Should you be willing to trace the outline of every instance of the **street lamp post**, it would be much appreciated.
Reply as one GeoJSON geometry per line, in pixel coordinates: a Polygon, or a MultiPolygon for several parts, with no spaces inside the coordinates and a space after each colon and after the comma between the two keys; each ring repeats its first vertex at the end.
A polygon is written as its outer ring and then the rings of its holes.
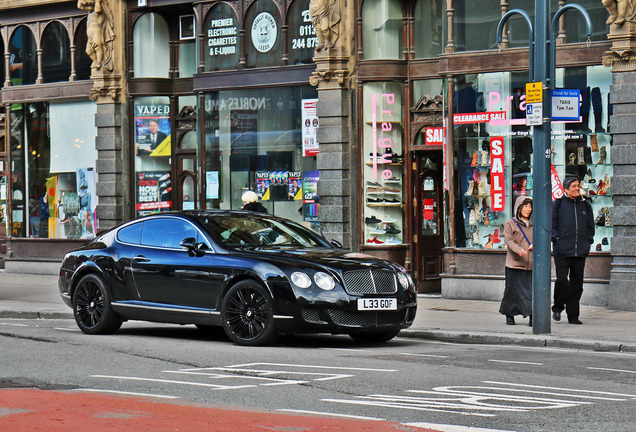
{"type": "MultiPolygon", "coordinates": [[[[551,221],[551,144],[551,118],[549,98],[542,98],[548,101],[544,112],[548,114],[541,125],[534,126],[533,153],[533,219],[534,223],[533,234],[533,334],[551,333],[550,313],[551,291],[550,239],[551,221]]],[[[502,43],[503,28],[510,17],[516,14],[523,15],[529,27],[530,41],[529,77],[531,82],[542,82],[544,92],[549,93],[555,86],[556,53],[555,32],[559,18],[569,9],[578,10],[586,20],[588,39],[591,34],[591,21],[585,9],[577,4],[569,4],[561,8],[553,17],[551,30],[549,24],[550,4],[549,0],[535,0],[535,21],[533,26],[528,14],[520,9],[514,9],[508,12],[501,18],[497,30],[497,42],[502,43]]]]}

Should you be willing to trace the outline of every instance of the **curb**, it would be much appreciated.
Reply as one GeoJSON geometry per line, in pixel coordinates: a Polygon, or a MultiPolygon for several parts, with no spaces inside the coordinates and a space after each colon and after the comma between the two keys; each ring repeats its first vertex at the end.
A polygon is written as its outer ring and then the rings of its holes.
{"type": "Polygon", "coordinates": [[[72,313],[60,312],[43,312],[21,311],[16,311],[4,310],[0,312],[0,319],[74,319],[72,313]]]}

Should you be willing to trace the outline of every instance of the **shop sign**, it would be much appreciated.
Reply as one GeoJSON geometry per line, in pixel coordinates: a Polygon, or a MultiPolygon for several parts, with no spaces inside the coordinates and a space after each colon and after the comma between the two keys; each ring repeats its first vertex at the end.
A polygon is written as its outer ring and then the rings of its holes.
{"type": "Polygon", "coordinates": [[[423,202],[423,219],[426,220],[433,220],[434,218],[434,199],[424,199],[423,202]]]}
{"type": "Polygon", "coordinates": [[[296,34],[292,34],[292,50],[299,50],[309,48],[315,48],[318,43],[318,39],[316,36],[316,31],[311,21],[309,10],[302,10],[302,23],[296,30],[296,34]]]}
{"type": "Polygon", "coordinates": [[[580,90],[576,89],[554,89],[551,93],[552,120],[559,121],[565,121],[576,122],[580,121],[580,90]]]}
{"type": "Polygon", "coordinates": [[[551,164],[551,181],[552,201],[561,198],[564,194],[564,189],[554,165],[551,164]]]}
{"type": "Polygon", "coordinates": [[[443,145],[444,137],[444,133],[443,127],[425,127],[425,145],[443,145]]]}
{"type": "Polygon", "coordinates": [[[506,120],[506,111],[495,111],[493,112],[463,113],[453,114],[453,123],[456,125],[463,124],[484,123],[488,123],[494,121],[506,120]]]}
{"type": "Polygon", "coordinates": [[[277,25],[274,17],[269,12],[262,12],[256,16],[252,25],[251,32],[251,37],[253,45],[259,52],[264,53],[268,52],[273,48],[277,38],[277,25]]]}
{"type": "Polygon", "coordinates": [[[491,163],[490,167],[491,175],[491,211],[505,211],[505,185],[504,150],[504,142],[503,137],[490,137],[490,145],[491,163]]]}
{"type": "Polygon", "coordinates": [[[233,55],[237,53],[238,35],[238,29],[234,17],[212,19],[210,22],[210,27],[207,32],[209,53],[210,56],[216,56],[233,55]]]}
{"type": "MultiPolygon", "coordinates": [[[[373,179],[378,179],[378,164],[387,164],[391,163],[393,139],[383,134],[389,134],[393,129],[393,124],[389,121],[384,121],[378,122],[378,109],[377,94],[371,94],[371,115],[372,141],[373,175],[373,179]]],[[[395,93],[385,93],[380,96],[388,106],[395,103],[395,93]]],[[[388,179],[393,177],[393,171],[387,168],[382,171],[382,178],[388,179]]],[[[393,109],[381,109],[382,116],[392,117],[393,109]]]]}
{"type": "Polygon", "coordinates": [[[317,141],[317,129],[319,122],[317,114],[317,105],[318,99],[303,99],[302,102],[302,142],[303,152],[304,156],[316,156],[319,152],[319,145],[317,141]]]}

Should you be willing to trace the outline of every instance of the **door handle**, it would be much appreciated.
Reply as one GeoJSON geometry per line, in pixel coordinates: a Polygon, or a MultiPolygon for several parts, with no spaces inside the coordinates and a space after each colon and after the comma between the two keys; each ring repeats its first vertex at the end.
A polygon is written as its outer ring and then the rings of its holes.
{"type": "Polygon", "coordinates": [[[132,259],[136,262],[146,262],[150,261],[149,259],[142,255],[139,255],[135,257],[132,259]]]}

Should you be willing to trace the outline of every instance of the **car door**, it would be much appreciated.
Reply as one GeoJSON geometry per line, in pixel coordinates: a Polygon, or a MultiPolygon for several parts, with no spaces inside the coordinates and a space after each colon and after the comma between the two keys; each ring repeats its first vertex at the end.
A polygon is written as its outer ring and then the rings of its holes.
{"type": "Polygon", "coordinates": [[[133,253],[133,275],[136,286],[144,305],[180,308],[213,309],[215,303],[209,270],[212,254],[207,253],[195,256],[179,246],[182,240],[189,237],[193,237],[199,241],[204,241],[198,229],[189,221],[174,217],[159,217],[144,221],[141,244],[133,253]]]}

